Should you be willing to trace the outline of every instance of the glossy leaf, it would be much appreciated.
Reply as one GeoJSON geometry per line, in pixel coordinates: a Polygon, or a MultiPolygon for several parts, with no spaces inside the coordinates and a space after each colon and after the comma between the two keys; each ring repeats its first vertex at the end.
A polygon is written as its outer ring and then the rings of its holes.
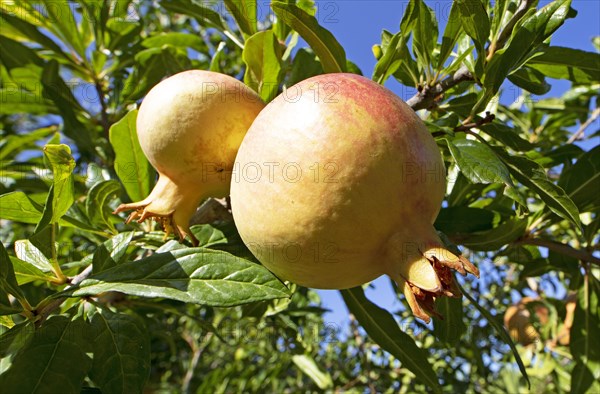
{"type": "Polygon", "coordinates": [[[508,76],[509,81],[519,87],[524,89],[529,92],[538,95],[542,95],[550,91],[551,87],[545,80],[544,74],[534,69],[528,67],[524,67],[517,70],[508,76]]]}
{"type": "Polygon", "coordinates": [[[143,322],[138,316],[122,313],[114,313],[107,309],[101,308],[92,316],[91,325],[94,331],[93,351],[94,355],[92,367],[90,371],[90,379],[105,393],[137,393],[142,392],[150,371],[150,342],[148,332],[143,322]]]}
{"type": "Polygon", "coordinates": [[[40,280],[47,282],[51,281],[55,279],[53,275],[46,273],[35,266],[20,259],[11,257],[11,261],[13,265],[15,273],[16,279],[19,285],[22,285],[33,281],[40,280]]]}
{"type": "Polygon", "coordinates": [[[282,66],[282,49],[275,35],[272,31],[267,30],[255,34],[248,38],[245,44],[242,57],[246,66],[244,77],[245,84],[259,93],[260,97],[267,103],[271,101],[277,95],[280,83],[282,66]]]}
{"type": "Polygon", "coordinates": [[[331,389],[333,386],[333,382],[331,377],[329,373],[322,371],[318,366],[313,358],[307,355],[295,355],[291,357],[293,361],[299,369],[313,380],[321,390],[331,389]]]}
{"type": "Polygon", "coordinates": [[[434,12],[421,0],[411,0],[409,3],[401,22],[400,29],[406,39],[408,38],[408,34],[412,32],[412,45],[414,53],[421,69],[427,69],[433,60],[433,52],[437,43],[438,33],[438,24],[434,12]]]}
{"type": "Polygon", "coordinates": [[[449,236],[453,234],[469,233],[488,230],[492,228],[495,215],[490,210],[463,206],[455,206],[457,207],[442,208],[439,213],[434,224],[437,229],[449,236]]]}
{"type": "Polygon", "coordinates": [[[463,237],[455,237],[455,241],[462,244],[472,250],[488,251],[497,250],[506,245],[516,240],[525,234],[527,223],[525,219],[518,219],[511,219],[490,230],[472,233],[463,237]]]}
{"type": "Polygon", "coordinates": [[[242,33],[246,36],[251,36],[257,32],[257,7],[256,0],[224,0],[224,3],[232,14],[242,33]]]}
{"type": "Polygon", "coordinates": [[[63,144],[59,145],[49,144],[44,147],[43,151],[53,175],[52,181],[53,185],[52,216],[49,223],[57,223],[62,216],[64,215],[74,202],[74,182],[72,173],[75,167],[75,161],[71,154],[71,150],[69,146],[63,144]]]}
{"type": "Polygon", "coordinates": [[[14,359],[11,366],[4,374],[0,375],[0,387],[18,387],[23,392],[31,393],[42,392],[79,393],[84,379],[91,365],[91,360],[86,354],[89,348],[89,325],[82,320],[71,321],[62,315],[48,319],[36,333],[36,334],[26,347],[21,350],[14,359]]]}
{"type": "Polygon", "coordinates": [[[329,73],[342,72],[346,71],[346,55],[344,49],[330,32],[326,29],[320,26],[316,18],[294,4],[277,1],[272,1],[271,6],[277,17],[282,20],[289,26],[300,34],[300,35],[311,47],[319,58],[325,72],[329,73]]]}
{"type": "Polygon", "coordinates": [[[528,16],[514,31],[506,47],[496,52],[487,65],[485,71],[483,84],[484,88],[484,93],[472,112],[477,113],[481,111],[489,101],[498,91],[507,76],[526,62],[529,56],[539,45],[563,24],[570,7],[571,0],[557,0],[528,16]]]}
{"type": "Polygon", "coordinates": [[[571,378],[571,393],[585,393],[600,377],[600,338],[597,334],[600,326],[600,306],[599,302],[600,294],[600,285],[593,275],[588,275],[583,285],[579,290],[577,294],[577,306],[575,310],[574,320],[570,335],[571,340],[570,345],[570,349],[576,362],[571,378]]]}
{"type": "Polygon", "coordinates": [[[101,228],[104,228],[115,229],[109,219],[112,211],[108,205],[109,204],[111,196],[116,196],[121,189],[120,183],[114,180],[109,180],[96,183],[89,191],[85,204],[86,212],[91,224],[101,228]]]}
{"type": "Polygon", "coordinates": [[[24,295],[16,280],[14,269],[12,263],[6,250],[3,244],[0,241],[0,290],[7,293],[12,295],[20,299],[24,299],[24,295]]]}
{"type": "Polygon", "coordinates": [[[588,212],[596,210],[600,207],[600,195],[597,184],[600,184],[600,146],[596,146],[579,158],[573,166],[564,170],[559,180],[558,185],[563,188],[578,208],[580,212],[588,212]]]}
{"type": "Polygon", "coordinates": [[[478,56],[476,67],[477,75],[479,75],[483,70],[486,53],[485,47],[490,31],[490,22],[484,4],[479,0],[459,0],[456,2],[460,15],[460,20],[464,30],[474,41],[478,56]]]}
{"type": "Polygon", "coordinates": [[[506,166],[487,145],[475,140],[459,139],[455,139],[451,141],[447,139],[446,141],[452,155],[463,174],[473,183],[502,183],[513,187],[509,172],[506,166]]]}
{"type": "Polygon", "coordinates": [[[480,127],[481,130],[497,141],[516,151],[527,151],[531,150],[535,147],[532,143],[518,135],[517,130],[504,124],[496,123],[490,123],[480,127]]]}
{"type": "Polygon", "coordinates": [[[43,272],[52,272],[52,265],[43,252],[41,251],[33,244],[28,240],[17,240],[15,243],[15,253],[18,258],[23,261],[30,264],[38,269],[43,272]]]}
{"type": "Polygon", "coordinates": [[[8,220],[11,220],[23,223],[29,223],[34,224],[38,222],[42,215],[42,211],[43,207],[31,200],[24,192],[17,191],[4,194],[0,196],[0,205],[3,209],[0,209],[0,218],[8,220]]]}
{"type": "Polygon", "coordinates": [[[99,245],[93,255],[92,263],[93,265],[93,273],[97,273],[113,267],[124,262],[126,255],[127,249],[133,237],[133,232],[124,232],[116,235],[110,239],[99,245]]]}
{"type": "Polygon", "coordinates": [[[167,10],[178,13],[191,16],[197,20],[202,25],[206,27],[211,27],[222,30],[225,30],[225,24],[218,12],[217,12],[210,8],[197,3],[192,3],[188,1],[178,0],[161,0],[160,5],[167,10]]]}
{"type": "MultiPolygon", "coordinates": [[[[25,347],[32,338],[34,334],[34,328],[32,322],[26,321],[16,325],[0,335],[0,359],[16,355],[21,349],[25,347]]],[[[2,363],[4,363],[3,359],[2,363]]]]}
{"type": "Polygon", "coordinates": [[[561,217],[574,223],[579,227],[581,227],[578,208],[565,192],[560,187],[548,180],[545,172],[541,166],[534,162],[526,158],[509,155],[497,149],[496,152],[506,164],[514,178],[521,183],[537,193],[541,200],[545,202],[552,211],[561,217]]]}
{"type": "Polygon", "coordinates": [[[461,14],[458,7],[459,7],[457,2],[453,2],[450,11],[442,39],[438,61],[437,69],[442,70],[446,61],[450,55],[457,42],[459,36],[462,31],[461,14]]]}
{"type": "Polygon", "coordinates": [[[600,54],[566,47],[550,46],[541,50],[533,57],[526,64],[530,67],[537,70],[546,76],[557,79],[566,79],[579,84],[600,82],[600,54]]]}
{"type": "Polygon", "coordinates": [[[146,158],[142,150],[137,136],[135,123],[137,116],[137,110],[132,110],[124,117],[110,128],[109,138],[116,155],[115,164],[115,170],[127,193],[132,201],[139,201],[144,199],[149,193],[154,182],[155,174],[154,170],[146,158]]]}
{"type": "Polygon", "coordinates": [[[372,79],[378,83],[383,84],[392,75],[396,72],[409,54],[406,45],[402,31],[393,36],[383,50],[383,54],[376,64],[373,73],[372,79]]]}
{"type": "Polygon", "coordinates": [[[78,288],[67,290],[64,294],[74,296],[95,295],[105,291],[117,291],[127,294],[149,297],[162,297],[185,302],[214,306],[233,306],[261,300],[289,297],[289,289],[264,267],[225,252],[202,248],[187,248],[159,254],[140,260],[121,264],[91,276],[80,284],[78,288]]]}
{"type": "Polygon", "coordinates": [[[412,337],[402,331],[393,317],[390,313],[374,304],[367,299],[362,288],[356,287],[351,289],[342,290],[341,293],[348,308],[368,334],[377,344],[396,358],[420,380],[435,392],[442,392],[438,380],[427,358],[427,354],[417,346],[412,337]]]}
{"type": "Polygon", "coordinates": [[[463,320],[463,311],[462,300],[459,298],[445,297],[440,297],[435,300],[435,310],[442,315],[445,319],[433,319],[433,334],[440,340],[449,344],[457,344],[466,331],[466,327],[463,320]]]}

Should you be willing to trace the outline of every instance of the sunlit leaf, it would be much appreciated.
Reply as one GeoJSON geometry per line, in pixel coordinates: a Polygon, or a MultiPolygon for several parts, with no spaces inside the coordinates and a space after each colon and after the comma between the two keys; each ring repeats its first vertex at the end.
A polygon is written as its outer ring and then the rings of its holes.
{"type": "Polygon", "coordinates": [[[137,116],[137,110],[132,110],[124,117],[110,128],[109,137],[116,156],[115,163],[115,170],[125,189],[132,201],[139,201],[144,199],[149,193],[154,182],[155,174],[154,170],[146,158],[142,150],[137,136],[135,123],[137,116]]]}

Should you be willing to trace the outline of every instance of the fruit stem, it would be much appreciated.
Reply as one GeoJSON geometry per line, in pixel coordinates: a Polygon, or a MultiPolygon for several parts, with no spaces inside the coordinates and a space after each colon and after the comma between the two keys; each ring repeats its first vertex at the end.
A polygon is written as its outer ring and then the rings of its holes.
{"type": "Polygon", "coordinates": [[[198,246],[198,241],[189,229],[189,221],[199,204],[205,196],[202,191],[198,192],[197,187],[175,183],[165,175],[161,174],[155,187],[147,198],[139,202],[126,204],[122,204],[112,213],[116,214],[125,211],[134,210],[125,221],[128,223],[134,220],[140,223],[147,219],[152,219],[161,223],[163,229],[166,233],[165,238],[172,232],[179,238],[181,243],[187,235],[194,246],[198,246]]]}
{"type": "Polygon", "coordinates": [[[454,279],[453,270],[464,276],[469,273],[479,277],[479,270],[464,257],[455,255],[444,247],[433,226],[429,228],[421,230],[413,228],[409,230],[404,228],[392,236],[388,241],[385,259],[387,263],[386,272],[398,285],[403,292],[411,309],[416,316],[428,323],[431,316],[444,318],[435,311],[434,305],[435,299],[442,296],[458,297],[462,295],[454,279]]]}

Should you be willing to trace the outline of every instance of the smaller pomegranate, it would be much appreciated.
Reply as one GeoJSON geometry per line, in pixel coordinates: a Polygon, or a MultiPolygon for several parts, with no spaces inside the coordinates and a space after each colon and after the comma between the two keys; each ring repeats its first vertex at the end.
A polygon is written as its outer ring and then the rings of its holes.
{"type": "MultiPolygon", "coordinates": [[[[536,299],[529,297],[524,297],[515,305],[511,305],[506,311],[504,317],[504,324],[510,335],[514,341],[526,346],[531,344],[539,340],[539,334],[532,324],[533,318],[526,304],[537,301],[536,299]]],[[[535,305],[534,309],[540,324],[545,325],[548,321],[549,310],[545,306],[541,305],[535,305]]]]}
{"type": "Polygon", "coordinates": [[[278,276],[304,286],[328,289],[342,289],[362,285],[386,273],[398,283],[416,316],[426,321],[435,316],[434,301],[437,296],[461,296],[452,272],[480,274],[477,268],[466,259],[447,251],[432,225],[441,207],[445,192],[446,173],[440,152],[432,135],[411,108],[389,90],[364,77],[351,74],[325,74],[305,80],[289,88],[267,105],[255,120],[240,147],[235,163],[231,189],[232,213],[242,239],[258,259],[278,276]]]}
{"type": "Polygon", "coordinates": [[[142,201],[120,205],[114,213],[133,210],[126,222],[137,219],[138,223],[150,218],[161,222],[167,234],[174,232],[181,240],[188,235],[194,244],[198,242],[189,230],[189,221],[201,201],[209,197],[224,197],[228,195],[232,169],[237,150],[246,132],[265,104],[255,92],[233,77],[209,71],[193,70],[179,73],[164,80],[151,89],[141,104],[137,119],[137,133],[142,150],[159,175],[158,182],[148,197],[142,201]]]}

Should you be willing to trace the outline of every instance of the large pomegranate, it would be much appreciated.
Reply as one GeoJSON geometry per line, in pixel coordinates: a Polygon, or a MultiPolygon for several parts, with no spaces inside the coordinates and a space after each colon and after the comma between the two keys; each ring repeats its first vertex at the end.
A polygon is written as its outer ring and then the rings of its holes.
{"type": "Polygon", "coordinates": [[[182,240],[187,234],[194,244],[198,242],[189,230],[189,221],[201,200],[210,197],[223,197],[228,195],[232,168],[237,150],[247,130],[264,105],[259,96],[235,78],[222,74],[208,71],[192,70],[179,73],[164,80],[151,89],[141,104],[137,119],[137,132],[142,150],[159,175],[158,182],[149,196],[144,201],[120,205],[116,211],[135,210],[127,219],[142,221],[148,218],[154,218],[162,223],[167,233],[173,230],[182,240]]]}
{"type": "Polygon", "coordinates": [[[231,186],[232,213],[242,239],[261,262],[280,277],[308,287],[328,289],[344,289],[363,284],[385,274],[393,278],[403,290],[415,315],[426,321],[434,314],[433,300],[440,295],[460,296],[451,271],[478,274],[477,268],[464,258],[453,254],[444,248],[432,224],[438,213],[445,193],[445,169],[438,147],[422,121],[402,100],[385,88],[361,76],[349,74],[325,74],[308,79],[288,89],[274,100],[258,115],[244,139],[237,154],[231,186]]]}

